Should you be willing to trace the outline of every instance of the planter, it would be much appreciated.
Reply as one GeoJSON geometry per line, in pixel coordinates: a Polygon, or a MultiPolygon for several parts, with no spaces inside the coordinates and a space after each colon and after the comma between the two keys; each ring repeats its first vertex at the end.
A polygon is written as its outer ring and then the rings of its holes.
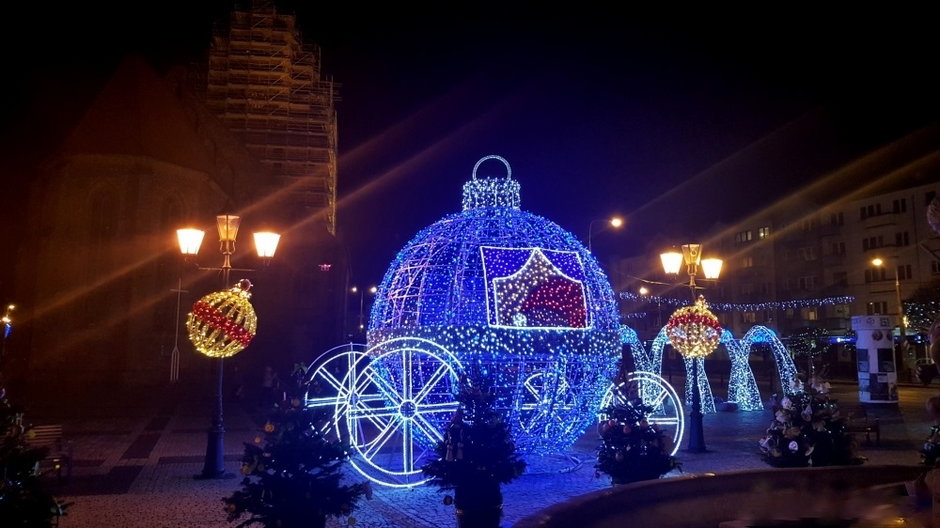
{"type": "Polygon", "coordinates": [[[458,528],[499,528],[502,514],[502,504],[493,506],[461,509],[457,508],[456,515],[458,528]]]}
{"type": "Polygon", "coordinates": [[[321,515],[310,518],[307,518],[296,521],[292,520],[289,522],[282,520],[280,526],[283,528],[325,528],[326,522],[326,515],[321,515]]]}
{"type": "Polygon", "coordinates": [[[499,484],[495,482],[481,482],[474,485],[456,487],[454,495],[458,528],[498,528],[502,514],[502,496],[499,484]]]}

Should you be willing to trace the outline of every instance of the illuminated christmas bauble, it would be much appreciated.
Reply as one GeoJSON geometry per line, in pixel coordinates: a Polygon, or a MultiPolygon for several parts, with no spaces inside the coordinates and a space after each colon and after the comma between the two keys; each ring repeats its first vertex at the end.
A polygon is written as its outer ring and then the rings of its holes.
{"type": "Polygon", "coordinates": [[[230,289],[211,293],[203,297],[193,305],[192,312],[188,314],[186,325],[189,338],[196,350],[207,356],[224,358],[233,356],[246,348],[255,335],[257,328],[257,320],[255,312],[249,300],[251,295],[248,290],[251,286],[250,282],[244,279],[230,289]]]}
{"type": "Polygon", "coordinates": [[[940,234],[940,196],[935,196],[928,206],[926,214],[928,223],[933,230],[939,234],[940,234]]]}
{"type": "Polygon", "coordinates": [[[495,155],[479,160],[470,179],[463,187],[463,211],[446,216],[418,233],[399,253],[388,269],[378,289],[370,318],[367,343],[372,347],[392,339],[407,337],[426,339],[453,353],[465,368],[473,364],[482,374],[497,378],[499,402],[508,416],[516,444],[522,452],[557,452],[568,448],[589,424],[596,422],[596,411],[620,360],[620,328],[614,293],[605,274],[587,248],[570,233],[548,219],[520,210],[520,184],[512,178],[508,161],[495,155]],[[497,177],[477,177],[480,167],[497,167],[497,177]]]}
{"type": "Polygon", "coordinates": [[[707,356],[715,350],[718,346],[722,331],[718,318],[708,309],[704,297],[699,296],[694,304],[676,310],[669,319],[666,326],[666,334],[672,346],[683,356],[689,358],[698,358],[707,356]]]}

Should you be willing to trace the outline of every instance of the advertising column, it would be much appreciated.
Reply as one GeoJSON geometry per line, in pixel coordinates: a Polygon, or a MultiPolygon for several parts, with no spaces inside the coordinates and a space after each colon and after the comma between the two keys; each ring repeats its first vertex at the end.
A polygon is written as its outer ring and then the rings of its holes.
{"type": "Polygon", "coordinates": [[[892,316],[873,315],[871,316],[852,316],[852,328],[856,333],[857,365],[860,402],[883,403],[898,403],[897,380],[892,331],[894,327],[892,316]]]}

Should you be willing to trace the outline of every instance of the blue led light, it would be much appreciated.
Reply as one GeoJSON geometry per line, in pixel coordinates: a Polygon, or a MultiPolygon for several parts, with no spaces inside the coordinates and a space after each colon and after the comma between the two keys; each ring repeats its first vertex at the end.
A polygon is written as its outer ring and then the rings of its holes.
{"type": "MultiPolygon", "coordinates": [[[[463,188],[463,212],[446,216],[418,233],[395,257],[378,289],[371,313],[367,337],[370,348],[399,337],[424,338],[452,352],[466,369],[489,373],[496,378],[497,405],[505,414],[520,452],[539,454],[565,452],[595,421],[601,400],[616,371],[621,340],[614,293],[595,258],[574,236],[547,219],[520,210],[519,184],[511,178],[509,163],[497,156],[489,156],[476,163],[472,178],[463,188]],[[477,178],[477,171],[486,159],[504,163],[507,175],[503,178],[477,178]]],[[[415,384],[434,373],[416,371],[415,384]]]]}
{"type": "Polygon", "coordinates": [[[748,342],[735,340],[729,330],[723,330],[721,342],[725,347],[731,360],[731,372],[728,385],[728,401],[737,403],[740,410],[746,411],[763,410],[763,404],[755,377],[749,363],[749,357],[751,349],[748,342]]]}

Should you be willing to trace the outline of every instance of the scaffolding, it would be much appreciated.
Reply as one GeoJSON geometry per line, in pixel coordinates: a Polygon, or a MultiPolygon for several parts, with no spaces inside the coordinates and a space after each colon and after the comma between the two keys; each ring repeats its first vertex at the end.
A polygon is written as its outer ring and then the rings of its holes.
{"type": "Polygon", "coordinates": [[[269,168],[280,184],[289,189],[297,221],[322,215],[326,229],[335,234],[337,163],[337,123],[334,105],[337,100],[337,84],[321,75],[320,47],[303,42],[294,15],[278,13],[271,2],[254,2],[250,11],[232,11],[228,24],[215,27],[209,57],[206,84],[206,105],[241,137],[250,153],[269,168]]]}

